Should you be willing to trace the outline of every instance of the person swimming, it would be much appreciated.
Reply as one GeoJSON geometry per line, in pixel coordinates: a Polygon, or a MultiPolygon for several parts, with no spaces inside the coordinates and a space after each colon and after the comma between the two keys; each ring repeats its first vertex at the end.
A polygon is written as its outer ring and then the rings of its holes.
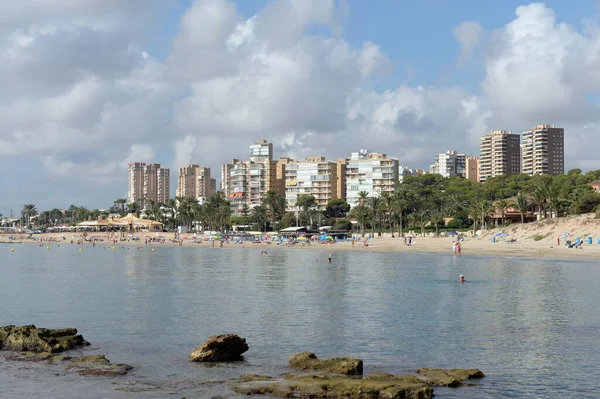
{"type": "Polygon", "coordinates": [[[459,280],[458,281],[462,283],[462,282],[466,282],[467,281],[462,273],[459,277],[459,280]]]}

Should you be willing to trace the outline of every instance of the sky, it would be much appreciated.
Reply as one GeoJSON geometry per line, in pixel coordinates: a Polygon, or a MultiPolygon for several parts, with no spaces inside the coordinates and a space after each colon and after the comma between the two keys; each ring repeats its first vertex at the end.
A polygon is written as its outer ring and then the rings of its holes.
{"type": "Polygon", "coordinates": [[[0,215],[19,214],[23,204],[35,204],[39,210],[77,206],[108,209],[115,199],[127,197],[127,162],[156,162],[172,169],[171,196],[175,194],[177,169],[190,162],[210,167],[218,179],[221,165],[234,158],[247,159],[248,145],[261,138],[275,143],[275,157],[322,155],[334,160],[361,149],[387,153],[408,167],[427,168],[437,153],[453,150],[478,155],[478,137],[498,128],[520,133],[538,124],[552,124],[565,129],[566,168],[600,169],[597,141],[600,137],[600,3],[596,0],[529,2],[518,1],[444,0],[238,0],[22,0],[0,4],[0,215]]]}

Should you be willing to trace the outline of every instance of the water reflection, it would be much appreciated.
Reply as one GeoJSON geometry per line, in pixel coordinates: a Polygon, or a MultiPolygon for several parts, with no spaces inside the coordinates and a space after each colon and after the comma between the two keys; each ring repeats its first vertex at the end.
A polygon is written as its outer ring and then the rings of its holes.
{"type": "MultiPolygon", "coordinates": [[[[596,308],[600,295],[594,284],[600,277],[598,264],[441,255],[332,252],[333,264],[326,263],[329,250],[268,250],[268,254],[260,254],[260,248],[159,247],[155,252],[121,249],[87,248],[79,254],[76,247],[54,248],[50,251],[24,245],[15,256],[2,258],[0,286],[0,301],[3,305],[0,324],[25,323],[54,326],[77,326],[94,346],[116,360],[139,364],[139,377],[152,380],[172,378],[228,378],[244,372],[284,372],[287,357],[293,352],[311,350],[322,356],[354,355],[364,359],[367,371],[402,372],[419,367],[480,367],[488,376],[476,390],[441,390],[438,397],[557,397],[584,397],[598,386],[589,376],[600,372],[600,352],[595,338],[600,330],[600,317],[596,308]],[[208,335],[229,332],[246,336],[251,347],[244,365],[213,369],[187,364],[186,355],[208,335]],[[468,283],[457,283],[458,274],[466,274],[468,283]]],[[[26,386],[49,382],[38,375],[37,381],[25,376],[5,384],[14,392],[28,393],[26,386]]],[[[232,395],[226,387],[215,387],[201,392],[176,391],[183,396],[232,395]]],[[[100,396],[90,379],[68,381],[90,397],[100,396]]],[[[105,396],[118,397],[110,385],[105,396]]]]}

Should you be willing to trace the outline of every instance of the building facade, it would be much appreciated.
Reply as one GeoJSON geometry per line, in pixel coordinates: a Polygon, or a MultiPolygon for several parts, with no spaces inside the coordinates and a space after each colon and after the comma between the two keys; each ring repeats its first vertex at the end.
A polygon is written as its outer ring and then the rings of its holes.
{"type": "Polygon", "coordinates": [[[199,199],[207,199],[216,193],[216,180],[211,177],[211,169],[206,167],[202,167],[198,165],[193,164],[179,168],[178,187],[176,192],[176,196],[181,197],[187,197],[199,199]]]}
{"type": "Polygon", "coordinates": [[[521,170],[521,160],[520,135],[501,130],[491,132],[491,133],[480,138],[479,176],[479,181],[484,182],[490,177],[511,174],[519,174],[521,170]]]}
{"type": "Polygon", "coordinates": [[[273,160],[273,144],[264,140],[260,140],[250,145],[249,150],[250,160],[246,161],[242,161],[235,159],[229,164],[222,165],[221,170],[222,174],[221,185],[221,190],[227,197],[231,203],[233,213],[237,216],[243,215],[246,211],[256,206],[261,205],[268,191],[273,190],[284,196],[283,182],[277,179],[278,167],[278,163],[273,160]]]}
{"type": "Polygon", "coordinates": [[[128,203],[137,203],[142,209],[146,207],[148,199],[160,203],[164,203],[169,199],[170,193],[170,170],[167,168],[161,168],[159,164],[149,164],[138,162],[128,164],[128,203]]]}
{"type": "Polygon", "coordinates": [[[290,161],[286,158],[285,169],[285,195],[289,210],[295,209],[297,200],[300,195],[311,195],[315,197],[318,210],[324,211],[329,200],[333,198],[338,198],[338,193],[337,162],[328,161],[323,157],[318,156],[314,157],[309,157],[304,161],[290,161]]]}
{"type": "Polygon", "coordinates": [[[564,174],[564,129],[549,125],[542,124],[536,126],[532,129],[523,133],[521,149],[522,153],[522,173],[530,175],[544,174],[551,175],[564,174]]]}
{"type": "Polygon", "coordinates": [[[369,196],[380,195],[387,192],[392,193],[399,181],[399,163],[398,159],[389,157],[385,154],[381,153],[372,153],[367,150],[360,150],[359,152],[353,153],[347,158],[337,162],[344,165],[345,177],[346,200],[351,207],[358,205],[358,193],[362,191],[369,193],[369,196]]]}
{"type": "Polygon", "coordinates": [[[428,173],[427,172],[427,171],[423,169],[419,169],[409,168],[406,166],[399,165],[399,182],[402,182],[406,177],[411,176],[416,176],[420,175],[428,173]]]}
{"type": "Polygon", "coordinates": [[[430,167],[430,173],[440,174],[442,176],[446,178],[450,178],[459,176],[464,177],[466,176],[466,160],[467,156],[464,154],[460,154],[455,151],[450,150],[445,153],[436,154],[435,162],[430,167]]]}
{"type": "Polygon", "coordinates": [[[472,181],[477,182],[479,181],[479,157],[467,156],[465,160],[465,178],[472,181]]]}

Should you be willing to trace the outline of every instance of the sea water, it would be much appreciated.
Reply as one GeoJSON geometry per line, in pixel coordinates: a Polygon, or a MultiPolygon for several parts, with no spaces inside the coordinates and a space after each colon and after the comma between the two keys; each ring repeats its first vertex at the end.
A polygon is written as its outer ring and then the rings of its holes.
{"type": "Polygon", "coordinates": [[[436,398],[597,398],[600,394],[600,310],[600,262],[425,254],[349,252],[335,251],[334,247],[294,250],[276,249],[259,245],[231,245],[225,249],[196,246],[146,248],[142,252],[134,246],[98,247],[54,244],[49,248],[25,245],[0,246],[0,324],[34,324],[39,327],[75,327],[93,345],[74,354],[104,354],[114,363],[130,363],[136,370],[120,378],[86,377],[66,372],[63,365],[11,362],[0,357],[0,397],[91,398],[238,397],[224,381],[248,373],[276,375],[287,371],[287,358],[295,352],[312,351],[321,358],[347,356],[364,359],[365,372],[407,373],[419,367],[480,368],[487,376],[472,387],[436,388],[436,398]],[[212,365],[190,363],[187,355],[210,335],[233,332],[246,338],[250,347],[243,362],[212,365]],[[464,274],[468,282],[458,283],[458,274],[464,274]],[[330,252],[334,256],[331,265],[326,261],[330,252]]]}

